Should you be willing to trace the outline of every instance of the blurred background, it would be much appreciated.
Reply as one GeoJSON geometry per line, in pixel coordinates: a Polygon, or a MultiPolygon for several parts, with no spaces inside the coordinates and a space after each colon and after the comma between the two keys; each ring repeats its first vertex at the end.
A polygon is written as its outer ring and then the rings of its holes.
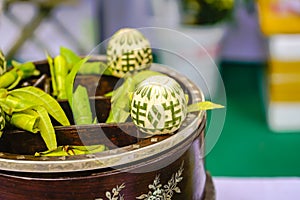
{"type": "MultiPolygon", "coordinates": [[[[154,40],[188,58],[201,73],[202,79],[190,69],[182,68],[184,62],[175,59],[174,54],[154,50],[156,61],[172,66],[191,78],[204,92],[207,99],[217,100],[222,99],[226,104],[226,118],[220,137],[205,159],[207,169],[214,177],[218,199],[296,199],[300,194],[298,177],[300,176],[300,22],[300,0],[294,0],[129,0],[19,0],[2,0],[0,4],[0,47],[8,59],[15,59],[20,61],[39,60],[45,59],[45,50],[52,55],[59,54],[59,46],[65,46],[82,55],[88,54],[120,28],[129,27],[137,28],[152,27],[159,27],[154,40]],[[255,196],[260,192],[261,196],[255,196]]],[[[103,53],[103,49],[97,47],[97,53],[103,53]]],[[[210,111],[208,116],[218,111],[210,111]]],[[[219,122],[211,122],[211,126],[219,122]]]]}

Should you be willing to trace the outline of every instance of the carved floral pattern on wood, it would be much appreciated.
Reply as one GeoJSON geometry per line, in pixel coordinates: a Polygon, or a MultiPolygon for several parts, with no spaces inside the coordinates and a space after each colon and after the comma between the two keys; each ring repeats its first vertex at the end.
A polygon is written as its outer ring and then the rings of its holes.
{"type": "MultiPolygon", "coordinates": [[[[163,185],[160,181],[160,174],[157,175],[153,181],[153,183],[148,185],[149,190],[147,194],[143,194],[137,197],[136,198],[136,199],[143,200],[171,200],[174,195],[178,193],[181,193],[181,189],[178,185],[183,179],[182,175],[184,170],[183,165],[184,167],[184,163],[183,161],[180,167],[177,171],[176,173],[172,174],[172,176],[167,183],[163,185]]],[[[122,189],[126,188],[125,187],[125,183],[120,184],[122,185],[118,185],[110,191],[107,191],[105,195],[107,200],[125,200],[124,196],[121,193],[122,189]]],[[[102,198],[98,198],[94,200],[105,200],[102,198]]]]}

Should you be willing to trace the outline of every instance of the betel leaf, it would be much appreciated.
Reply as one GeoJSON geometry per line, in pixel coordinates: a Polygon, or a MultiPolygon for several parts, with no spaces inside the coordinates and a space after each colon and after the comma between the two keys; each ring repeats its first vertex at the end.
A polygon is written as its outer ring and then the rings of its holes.
{"type": "Polygon", "coordinates": [[[60,47],[60,55],[64,57],[66,60],[68,67],[69,70],[71,70],[74,64],[80,61],[81,60],[80,55],[79,57],[76,53],[69,49],[65,47],[60,47]]]}
{"type": "Polygon", "coordinates": [[[63,125],[66,126],[70,125],[70,123],[68,119],[63,110],[57,101],[52,97],[51,96],[40,89],[32,86],[31,86],[20,88],[10,91],[9,90],[9,94],[22,100],[26,100],[26,101],[30,100],[33,103],[37,105],[42,105],[53,118],[63,125]]]}
{"type": "Polygon", "coordinates": [[[28,100],[22,100],[18,98],[11,95],[7,95],[6,98],[0,98],[0,102],[1,106],[6,113],[10,115],[16,112],[19,112],[24,111],[33,107],[37,105],[42,105],[40,104],[36,104],[28,100]]]}
{"type": "Polygon", "coordinates": [[[73,94],[74,80],[78,71],[83,64],[90,58],[88,57],[86,57],[82,59],[73,66],[69,74],[67,75],[65,83],[66,84],[65,89],[66,87],[66,92],[68,101],[71,108],[72,110],[73,104],[73,94]]]}
{"type": "Polygon", "coordinates": [[[74,105],[72,110],[75,123],[75,124],[79,125],[86,124],[91,124],[93,123],[92,114],[91,110],[90,105],[88,94],[86,88],[80,85],[76,88],[76,89],[73,96],[73,101],[74,105]]]}
{"type": "Polygon", "coordinates": [[[30,62],[20,63],[14,60],[12,60],[12,66],[17,69],[22,71],[23,72],[22,74],[22,78],[25,79],[30,77],[34,75],[34,76],[38,76],[40,74],[39,70],[37,70],[33,62],[30,62]]]}
{"type": "Polygon", "coordinates": [[[17,77],[11,85],[8,85],[10,86],[6,88],[9,90],[10,90],[17,86],[22,79],[23,73],[22,71],[16,71],[16,72],[18,76],[17,77]]]}
{"type": "Polygon", "coordinates": [[[128,117],[130,114],[130,95],[135,89],[138,84],[144,80],[151,76],[158,75],[162,75],[161,73],[149,70],[145,70],[145,71],[140,72],[132,76],[127,76],[125,79],[124,83],[118,88],[111,93],[108,94],[112,96],[111,99],[111,111],[110,111],[108,119],[105,121],[108,123],[118,123],[125,122],[128,117]]]}
{"type": "Polygon", "coordinates": [[[54,68],[57,90],[58,91],[57,98],[60,99],[65,99],[67,98],[65,86],[65,79],[68,73],[67,65],[66,61],[64,57],[60,55],[59,55],[54,58],[54,68]]]}
{"type": "Polygon", "coordinates": [[[209,110],[214,109],[223,108],[225,107],[219,104],[216,104],[209,101],[205,101],[203,102],[199,102],[189,105],[187,109],[188,112],[192,112],[204,110],[209,110]]]}
{"type": "Polygon", "coordinates": [[[48,61],[50,72],[51,77],[52,89],[53,90],[52,94],[53,96],[57,96],[58,93],[57,88],[56,78],[55,74],[54,65],[53,61],[54,62],[51,56],[46,52],[46,56],[48,61]]]}
{"type": "Polygon", "coordinates": [[[38,131],[39,118],[39,114],[36,112],[32,110],[25,110],[25,111],[13,113],[11,117],[9,119],[9,123],[14,126],[21,129],[34,133],[37,133],[38,131]]]}
{"type": "Polygon", "coordinates": [[[35,153],[35,156],[61,156],[80,155],[84,155],[89,154],[102,152],[108,149],[107,148],[105,145],[97,145],[83,146],[79,146],[67,145],[65,146],[60,146],[55,149],[42,152],[39,152],[35,153]]]}
{"type": "Polygon", "coordinates": [[[41,106],[38,106],[33,109],[38,113],[40,119],[38,124],[38,128],[43,139],[46,145],[49,150],[58,148],[57,147],[57,143],[56,138],[55,131],[52,125],[51,120],[46,109],[45,108],[41,106]]]}
{"type": "Polygon", "coordinates": [[[125,122],[128,117],[130,113],[129,112],[130,101],[129,96],[128,94],[133,91],[134,91],[135,88],[133,80],[131,77],[127,77],[127,78],[123,84],[118,89],[114,91],[111,100],[111,108],[108,119],[105,121],[108,123],[116,123],[125,122]]]}
{"type": "Polygon", "coordinates": [[[142,71],[138,73],[133,76],[132,77],[135,84],[136,85],[138,84],[144,80],[152,76],[160,75],[164,75],[162,73],[154,71],[148,70],[144,70],[146,71],[142,71]]]}
{"type": "Polygon", "coordinates": [[[110,69],[106,64],[106,63],[98,61],[99,62],[88,62],[84,63],[83,67],[80,68],[78,72],[80,74],[84,74],[82,75],[89,74],[106,75],[110,76],[112,73],[110,69]]]}

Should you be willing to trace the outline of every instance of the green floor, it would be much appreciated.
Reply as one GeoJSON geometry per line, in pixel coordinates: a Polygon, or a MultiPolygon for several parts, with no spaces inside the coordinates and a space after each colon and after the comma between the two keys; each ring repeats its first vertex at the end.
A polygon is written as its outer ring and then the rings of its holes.
{"type": "Polygon", "coordinates": [[[261,73],[264,65],[258,64],[247,64],[223,63],[221,67],[223,79],[225,85],[227,98],[227,111],[224,129],[216,145],[206,158],[206,168],[214,176],[233,176],[237,177],[252,176],[262,176],[266,177],[279,176],[300,176],[300,133],[275,133],[269,130],[266,122],[261,93],[261,73]]]}

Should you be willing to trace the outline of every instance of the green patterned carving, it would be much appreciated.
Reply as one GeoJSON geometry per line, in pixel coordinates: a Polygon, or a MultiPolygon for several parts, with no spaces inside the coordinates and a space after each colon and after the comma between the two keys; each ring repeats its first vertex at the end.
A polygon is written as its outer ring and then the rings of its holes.
{"type": "Polygon", "coordinates": [[[152,54],[152,50],[149,42],[138,30],[134,29],[124,28],[115,33],[109,41],[107,48],[107,58],[108,66],[111,70],[113,75],[117,77],[122,77],[128,72],[139,71],[144,70],[149,68],[151,64],[153,59],[152,54]]]}
{"type": "Polygon", "coordinates": [[[175,131],[179,128],[186,116],[187,110],[187,102],[183,91],[179,84],[173,79],[167,76],[152,76],[139,84],[136,89],[134,93],[132,98],[131,109],[131,117],[134,123],[139,127],[141,131],[151,134],[164,134],[171,133],[175,131]]]}
{"type": "Polygon", "coordinates": [[[147,106],[146,102],[145,104],[144,102],[142,106],[140,101],[135,101],[134,99],[133,104],[133,105],[135,109],[133,110],[132,111],[132,118],[136,123],[137,125],[141,126],[145,126],[145,122],[144,118],[146,117],[147,106]]]}
{"type": "Polygon", "coordinates": [[[7,63],[4,55],[2,51],[0,49],[0,75],[4,74],[7,70],[7,63]]]}
{"type": "Polygon", "coordinates": [[[2,131],[5,127],[5,114],[3,109],[2,108],[1,106],[0,109],[0,137],[2,135],[2,131]]]}
{"type": "Polygon", "coordinates": [[[148,114],[148,117],[147,118],[151,124],[152,124],[155,129],[159,127],[157,127],[159,122],[160,120],[161,122],[162,115],[160,110],[161,106],[159,105],[152,105],[152,106],[148,114]]]}

